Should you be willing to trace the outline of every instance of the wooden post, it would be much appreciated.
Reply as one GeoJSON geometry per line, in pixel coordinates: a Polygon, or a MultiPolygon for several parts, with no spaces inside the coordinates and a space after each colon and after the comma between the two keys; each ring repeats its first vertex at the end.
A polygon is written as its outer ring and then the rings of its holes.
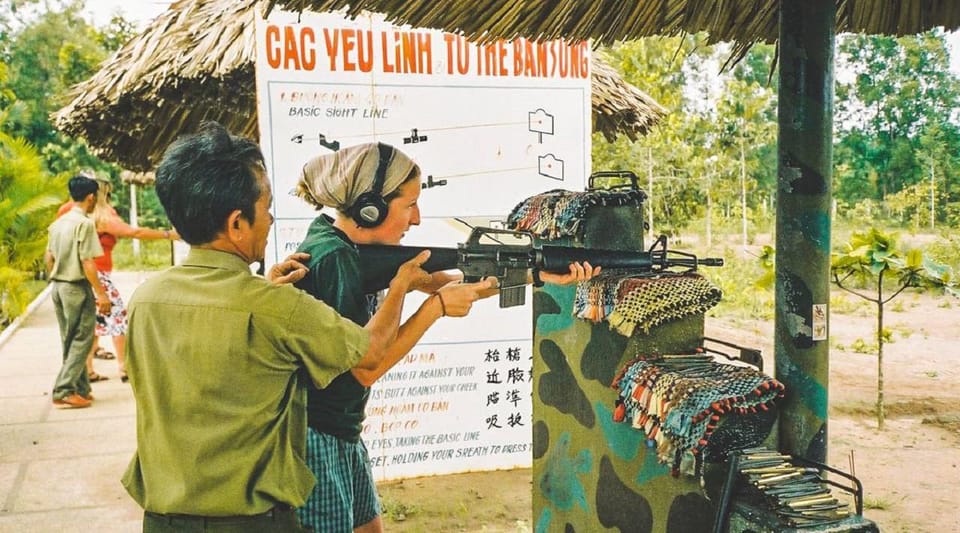
{"type": "Polygon", "coordinates": [[[779,432],[781,450],[817,461],[826,462],[829,374],[828,308],[830,292],[830,262],[832,137],[836,0],[781,0],[780,5],[779,47],[780,82],[778,104],[778,184],[776,236],[776,282],[775,339],[776,377],[786,385],[787,396],[781,404],[779,432]]]}
{"type": "MultiPolygon", "coordinates": [[[[131,181],[130,186],[130,225],[135,228],[138,227],[138,216],[137,193],[137,187],[135,183],[131,181]]],[[[132,239],[132,248],[135,262],[139,267],[140,263],[140,243],[139,239],[132,239]]]]}

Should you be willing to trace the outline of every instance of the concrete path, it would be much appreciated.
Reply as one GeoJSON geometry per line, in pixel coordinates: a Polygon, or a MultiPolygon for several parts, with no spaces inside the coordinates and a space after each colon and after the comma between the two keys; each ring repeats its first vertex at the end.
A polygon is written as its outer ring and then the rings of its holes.
{"type": "MultiPolygon", "coordinates": [[[[95,360],[96,371],[110,378],[93,384],[94,405],[87,409],[63,410],[53,408],[50,392],[61,363],[59,332],[51,298],[45,297],[0,346],[0,532],[110,533],[141,531],[142,510],[127,494],[119,481],[135,449],[135,408],[129,385],[120,381],[116,360],[95,360]]],[[[149,273],[116,272],[113,279],[126,300],[149,273]]],[[[112,344],[105,339],[101,345],[113,352],[112,344]]]]}

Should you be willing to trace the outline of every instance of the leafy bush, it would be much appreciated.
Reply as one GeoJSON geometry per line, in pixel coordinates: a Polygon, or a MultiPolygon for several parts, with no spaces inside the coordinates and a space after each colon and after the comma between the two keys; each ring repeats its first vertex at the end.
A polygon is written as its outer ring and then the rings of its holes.
{"type": "Polygon", "coordinates": [[[47,238],[47,228],[55,215],[56,207],[62,202],[66,192],[66,175],[51,177],[44,169],[43,161],[35,149],[25,141],[0,132],[0,322],[8,323],[21,314],[34,296],[24,283],[29,280],[42,278],[44,269],[43,259],[47,238]]]}
{"type": "Polygon", "coordinates": [[[772,284],[766,280],[772,280],[772,262],[768,265],[764,256],[745,256],[738,252],[727,248],[722,255],[725,261],[724,267],[713,269],[701,269],[702,273],[723,291],[723,297],[720,303],[708,312],[710,316],[746,318],[773,319],[774,303],[772,284]]]}
{"type": "Polygon", "coordinates": [[[930,258],[936,261],[951,266],[955,272],[960,272],[960,236],[955,234],[955,230],[951,228],[948,233],[944,232],[940,236],[927,246],[925,251],[930,258]]]}

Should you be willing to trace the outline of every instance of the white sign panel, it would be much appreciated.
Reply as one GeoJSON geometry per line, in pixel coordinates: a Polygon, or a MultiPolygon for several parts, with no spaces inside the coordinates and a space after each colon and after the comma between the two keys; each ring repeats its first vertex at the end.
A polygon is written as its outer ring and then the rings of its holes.
{"type": "MultiPolygon", "coordinates": [[[[411,231],[403,244],[453,247],[467,239],[469,224],[496,225],[524,198],[553,189],[583,190],[590,170],[590,100],[589,47],[586,43],[501,41],[481,46],[440,31],[392,26],[375,14],[351,20],[336,14],[292,14],[275,9],[267,20],[257,21],[257,84],[261,142],[274,190],[275,225],[268,244],[267,263],[273,263],[296,250],[316,212],[292,193],[301,168],[310,158],[356,144],[379,141],[398,147],[421,165],[425,187],[420,198],[422,225],[411,231]]],[[[530,466],[531,416],[530,387],[532,322],[529,293],[527,306],[499,310],[495,297],[479,303],[468,318],[439,320],[414,350],[373,388],[364,435],[379,479],[524,466],[530,466]]],[[[412,295],[405,309],[415,309],[418,303],[412,295]]]]}

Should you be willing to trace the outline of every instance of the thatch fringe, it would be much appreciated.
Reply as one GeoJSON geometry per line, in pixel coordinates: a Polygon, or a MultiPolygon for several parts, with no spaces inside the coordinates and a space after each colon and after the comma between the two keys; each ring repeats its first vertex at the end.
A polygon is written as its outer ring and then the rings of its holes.
{"type": "MultiPolygon", "coordinates": [[[[707,31],[711,42],[734,41],[740,49],[757,42],[773,43],[777,38],[779,0],[773,0],[523,0],[267,0],[267,11],[276,6],[292,11],[346,11],[351,17],[365,11],[385,13],[392,22],[461,33],[474,40],[510,39],[520,36],[536,39],[592,40],[601,44],[652,36],[707,31]]],[[[955,0],[838,0],[836,31],[899,35],[920,33],[937,26],[952,30],[960,27],[960,3],[955,0]]]]}
{"type": "Polygon", "coordinates": [[[617,71],[602,61],[598,56],[594,54],[591,67],[592,87],[592,108],[593,130],[602,133],[608,141],[613,142],[619,133],[624,134],[632,140],[636,140],[640,135],[644,134],[667,113],[665,109],[643,92],[631,85],[624,82],[617,71]]]}

